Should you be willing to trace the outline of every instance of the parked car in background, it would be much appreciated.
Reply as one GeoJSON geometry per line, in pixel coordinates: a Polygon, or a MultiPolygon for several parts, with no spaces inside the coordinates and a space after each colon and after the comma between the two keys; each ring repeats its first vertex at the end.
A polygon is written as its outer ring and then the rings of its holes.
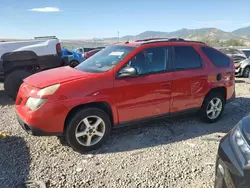
{"type": "Polygon", "coordinates": [[[72,67],[74,67],[81,63],[83,60],[84,62],[84,55],[82,53],[78,53],[78,52],[73,50],[71,51],[67,50],[69,49],[63,48],[62,51],[62,56],[63,60],[65,63],[66,64],[72,67]]]}
{"type": "Polygon", "coordinates": [[[29,133],[37,136],[50,135],[56,135],[65,138],[71,147],[80,152],[84,152],[98,148],[109,136],[112,128],[144,122],[155,119],[188,113],[198,113],[200,118],[204,121],[210,123],[218,121],[222,115],[225,104],[233,100],[235,96],[234,68],[231,59],[223,53],[201,42],[193,41],[186,41],[182,39],[147,39],[129,43],[115,45],[107,47],[74,68],[64,67],[41,72],[26,78],[19,91],[15,106],[20,125],[29,133]],[[51,121],[43,121],[47,118],[51,121]]]}
{"type": "Polygon", "coordinates": [[[84,48],[82,47],[78,48],[71,50],[79,54],[83,54],[84,52],[84,48]]]}
{"type": "Polygon", "coordinates": [[[242,76],[246,78],[248,78],[250,75],[249,76],[250,72],[250,60],[249,58],[247,59],[240,60],[242,59],[241,55],[240,57],[236,57],[234,58],[235,72],[236,76],[242,76]]]}
{"type": "Polygon", "coordinates": [[[216,171],[215,188],[249,188],[250,186],[250,128],[250,116],[248,115],[238,122],[236,126],[224,137],[221,140],[219,146],[218,153],[216,161],[216,171]]]}
{"type": "Polygon", "coordinates": [[[250,71],[250,60],[243,51],[239,50],[240,49],[231,48],[225,47],[227,48],[220,48],[219,50],[231,57],[233,60],[235,68],[235,75],[238,76],[249,77],[250,71]]]}
{"type": "Polygon", "coordinates": [[[84,53],[84,58],[85,60],[92,56],[104,48],[96,48],[98,49],[94,49],[84,53]]]}
{"type": "Polygon", "coordinates": [[[247,48],[243,49],[239,49],[243,52],[244,52],[248,59],[249,57],[250,59],[250,48],[247,48]]]}
{"type": "Polygon", "coordinates": [[[230,47],[223,47],[219,48],[219,50],[228,55],[232,57],[235,56],[241,56],[246,58],[246,56],[244,52],[238,49],[230,47]]]}
{"type": "Polygon", "coordinates": [[[63,66],[63,62],[61,58],[61,46],[59,41],[56,37],[52,36],[48,36],[46,37],[37,37],[33,40],[26,41],[4,42],[0,42],[0,49],[1,61],[0,72],[4,78],[4,88],[7,94],[13,99],[15,99],[19,88],[21,84],[23,79],[35,73],[45,70],[57,67],[63,66]]]}

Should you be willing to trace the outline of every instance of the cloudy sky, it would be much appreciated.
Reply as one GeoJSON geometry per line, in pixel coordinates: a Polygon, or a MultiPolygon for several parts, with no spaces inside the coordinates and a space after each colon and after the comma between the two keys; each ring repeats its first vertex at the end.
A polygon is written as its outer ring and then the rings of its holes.
{"type": "Polygon", "coordinates": [[[128,0],[124,1],[112,0],[102,1],[104,0],[94,0],[90,1],[78,0],[71,1],[65,0],[44,0],[40,1],[30,0],[0,0],[0,21],[1,25],[0,34],[0,38],[33,38],[34,36],[55,35],[62,39],[81,39],[97,37],[116,37],[119,30],[121,36],[131,34],[137,34],[146,30],[165,31],[172,31],[183,28],[190,28],[215,27],[227,31],[231,31],[238,28],[246,26],[250,26],[250,0],[212,0],[208,1],[196,0],[176,0],[172,1],[168,0],[136,0],[128,0]]]}

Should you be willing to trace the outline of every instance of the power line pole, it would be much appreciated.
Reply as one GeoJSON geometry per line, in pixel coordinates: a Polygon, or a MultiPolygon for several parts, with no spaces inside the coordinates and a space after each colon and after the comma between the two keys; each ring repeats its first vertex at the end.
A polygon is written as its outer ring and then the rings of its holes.
{"type": "Polygon", "coordinates": [[[118,44],[119,42],[119,30],[118,32],[118,44]]]}

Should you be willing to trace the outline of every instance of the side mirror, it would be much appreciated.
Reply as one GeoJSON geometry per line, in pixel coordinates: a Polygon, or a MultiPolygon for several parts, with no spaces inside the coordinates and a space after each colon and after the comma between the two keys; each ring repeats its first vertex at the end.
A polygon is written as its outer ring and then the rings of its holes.
{"type": "Polygon", "coordinates": [[[135,68],[131,67],[127,66],[129,67],[126,67],[120,70],[118,74],[118,76],[119,78],[124,77],[132,77],[137,76],[137,72],[135,68]]]}

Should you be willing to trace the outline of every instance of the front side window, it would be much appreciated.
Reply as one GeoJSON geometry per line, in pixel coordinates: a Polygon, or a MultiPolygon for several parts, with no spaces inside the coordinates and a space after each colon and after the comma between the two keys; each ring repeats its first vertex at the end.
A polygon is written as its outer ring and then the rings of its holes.
{"type": "Polygon", "coordinates": [[[150,48],[142,51],[135,56],[129,61],[128,66],[130,66],[136,69],[138,75],[148,74],[161,72],[165,71],[167,66],[168,60],[168,48],[160,47],[156,47],[154,48],[150,48]]]}
{"type": "Polygon", "coordinates": [[[128,46],[121,46],[116,45],[108,47],[98,52],[97,53],[81,63],[77,66],[75,68],[79,70],[81,70],[85,72],[94,72],[92,73],[104,72],[108,71],[111,69],[123,60],[129,53],[133,51],[136,47],[128,46]]]}
{"type": "Polygon", "coordinates": [[[175,46],[174,49],[174,68],[177,70],[182,70],[189,69],[200,68],[202,67],[202,63],[201,58],[200,56],[192,46],[175,46]]]}

